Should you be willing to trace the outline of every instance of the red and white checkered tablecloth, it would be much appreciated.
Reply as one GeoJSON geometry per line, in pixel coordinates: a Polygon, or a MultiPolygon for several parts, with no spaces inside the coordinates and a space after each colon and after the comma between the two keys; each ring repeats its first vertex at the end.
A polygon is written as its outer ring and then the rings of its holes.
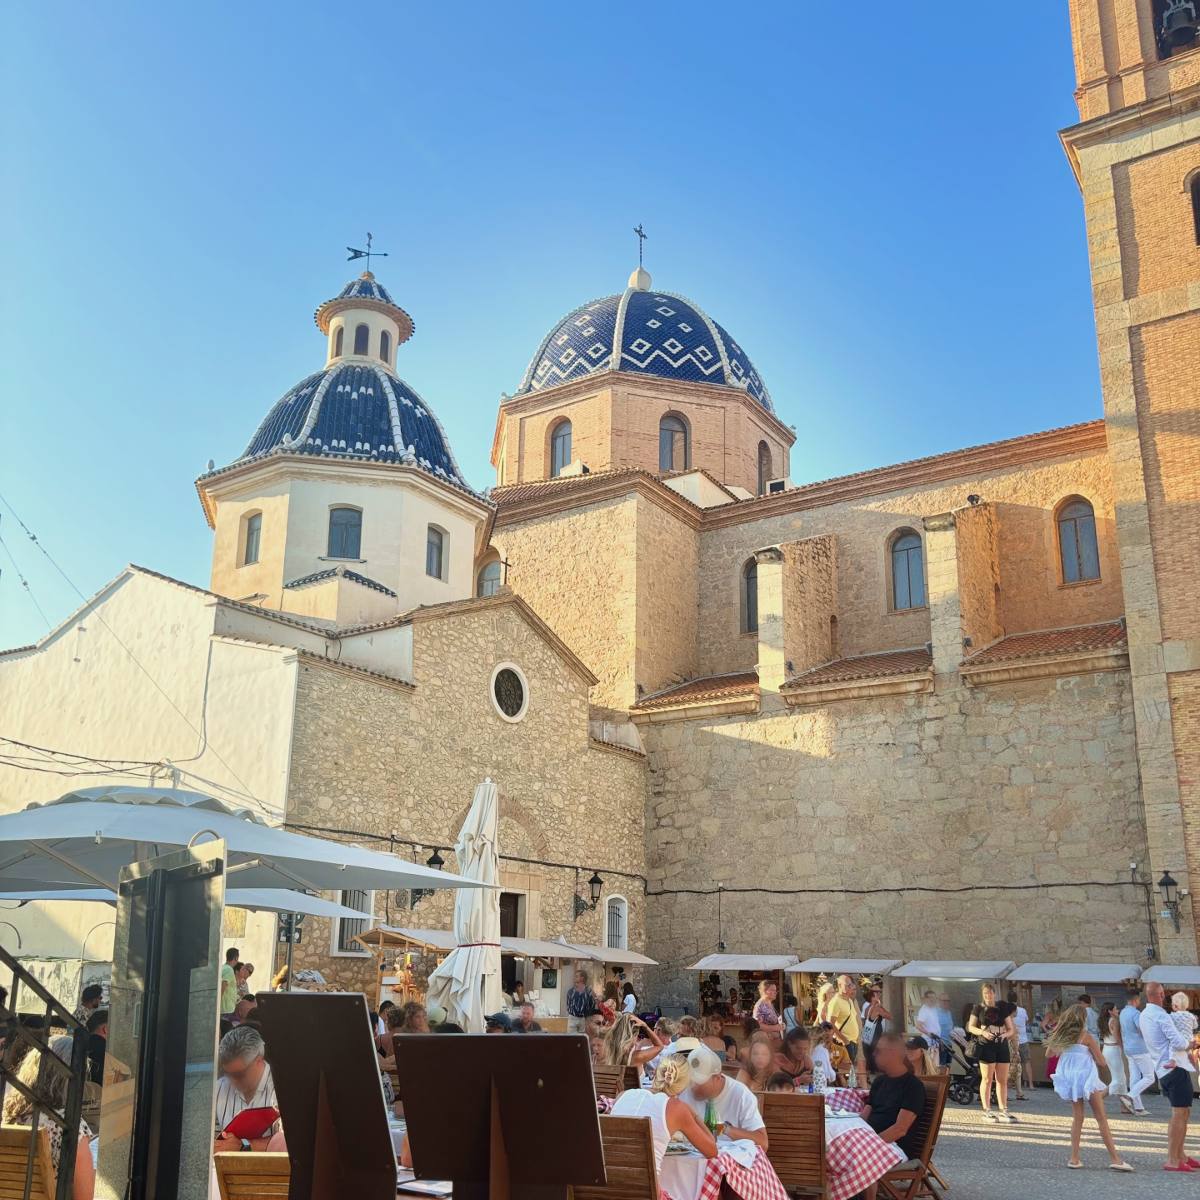
{"type": "Polygon", "coordinates": [[[827,1192],[828,1200],[849,1200],[906,1159],[904,1153],[895,1145],[885,1142],[869,1126],[851,1128],[827,1143],[826,1154],[828,1187],[827,1192]]]}
{"type": "Polygon", "coordinates": [[[828,1108],[838,1111],[860,1113],[866,1105],[867,1097],[867,1092],[860,1089],[842,1088],[828,1088],[824,1094],[825,1103],[828,1108]]]}
{"type": "MultiPolygon", "coordinates": [[[[676,1195],[664,1186],[660,1186],[660,1200],[717,1200],[724,1180],[742,1200],[788,1200],[787,1194],[766,1155],[759,1149],[750,1168],[744,1168],[730,1156],[724,1153],[711,1160],[701,1160],[704,1167],[698,1190],[690,1195],[676,1195]]],[[[668,1157],[666,1167],[672,1160],[668,1157]]],[[[681,1190],[677,1185],[675,1191],[681,1190]]]]}

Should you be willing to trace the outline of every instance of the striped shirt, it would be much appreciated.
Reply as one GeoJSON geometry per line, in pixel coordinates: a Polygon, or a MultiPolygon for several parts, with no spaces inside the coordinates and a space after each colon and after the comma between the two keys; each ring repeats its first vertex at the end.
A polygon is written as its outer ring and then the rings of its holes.
{"type": "MultiPolygon", "coordinates": [[[[227,1128],[234,1118],[243,1110],[267,1107],[279,1110],[270,1065],[264,1062],[262,1075],[252,1097],[248,1099],[236,1088],[228,1077],[222,1076],[217,1085],[215,1107],[215,1131],[218,1135],[227,1128]]],[[[277,1119],[261,1136],[271,1136],[279,1131],[282,1125],[277,1119]]]]}

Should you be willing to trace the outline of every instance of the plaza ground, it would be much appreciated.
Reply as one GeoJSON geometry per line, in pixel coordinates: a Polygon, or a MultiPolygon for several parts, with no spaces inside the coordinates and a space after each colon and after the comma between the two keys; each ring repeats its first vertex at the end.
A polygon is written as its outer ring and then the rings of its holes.
{"type": "MultiPolygon", "coordinates": [[[[1081,1154],[1084,1170],[1069,1171],[1070,1108],[1048,1088],[1037,1088],[1028,1102],[1011,1104],[1019,1123],[1000,1126],[984,1119],[977,1103],[969,1109],[948,1101],[934,1161],[950,1188],[947,1200],[998,1200],[1015,1197],[1027,1200],[1074,1197],[1103,1200],[1145,1192],[1147,1186],[1193,1197],[1199,1192],[1197,1175],[1173,1175],[1160,1170],[1165,1159],[1168,1107],[1162,1098],[1151,1094],[1145,1099],[1152,1116],[1139,1118],[1121,1115],[1115,1100],[1109,1100],[1109,1117],[1120,1152],[1137,1170],[1133,1176],[1107,1170],[1108,1158],[1093,1120],[1085,1123],[1081,1154]]],[[[1194,1156],[1200,1147],[1200,1104],[1194,1111],[1189,1149],[1194,1156]]]]}

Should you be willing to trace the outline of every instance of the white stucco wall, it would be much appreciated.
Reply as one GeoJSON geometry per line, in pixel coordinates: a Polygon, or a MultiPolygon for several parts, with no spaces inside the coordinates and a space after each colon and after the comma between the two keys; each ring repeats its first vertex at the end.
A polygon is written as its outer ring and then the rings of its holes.
{"type": "MultiPolygon", "coordinates": [[[[268,820],[282,815],[286,793],[296,668],[295,657],[287,647],[265,647],[213,638],[215,601],[204,593],[131,569],[36,649],[0,657],[0,731],[4,736],[41,747],[97,758],[172,763],[180,771],[180,786],[206,792],[236,805],[260,806],[268,820]]],[[[30,906],[2,915],[20,931],[23,956],[77,956],[83,936],[113,917],[107,905],[69,904],[30,906]]],[[[0,764],[0,811],[13,811],[78,788],[116,783],[145,784],[151,781],[148,767],[126,775],[109,773],[61,775],[0,764]]],[[[87,954],[97,958],[111,953],[111,929],[99,929],[87,941],[87,954]]],[[[5,946],[13,945],[12,932],[0,927],[5,946]]],[[[157,779],[170,781],[166,768],[157,779]]]]}

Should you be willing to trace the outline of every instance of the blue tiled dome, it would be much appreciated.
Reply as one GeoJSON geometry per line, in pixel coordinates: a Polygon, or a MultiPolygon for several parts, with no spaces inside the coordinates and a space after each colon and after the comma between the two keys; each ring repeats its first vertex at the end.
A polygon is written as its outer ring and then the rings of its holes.
{"type": "Polygon", "coordinates": [[[768,411],[774,411],[768,391],[742,347],[695,304],[673,293],[629,287],[623,294],[609,296],[583,305],[559,321],[541,343],[521,381],[519,393],[527,393],[611,369],[684,381],[724,385],[743,389],[768,411]]]}
{"type": "Polygon", "coordinates": [[[378,282],[371,273],[364,273],[362,276],[353,280],[345,286],[335,299],[367,299],[379,301],[388,304],[395,305],[395,301],[385,287],[378,282]]]}
{"type": "Polygon", "coordinates": [[[237,464],[276,453],[297,453],[360,461],[407,462],[457,486],[471,490],[459,470],[440,422],[412,388],[378,363],[338,362],[303,380],[277,401],[247,446],[237,464]]]}

